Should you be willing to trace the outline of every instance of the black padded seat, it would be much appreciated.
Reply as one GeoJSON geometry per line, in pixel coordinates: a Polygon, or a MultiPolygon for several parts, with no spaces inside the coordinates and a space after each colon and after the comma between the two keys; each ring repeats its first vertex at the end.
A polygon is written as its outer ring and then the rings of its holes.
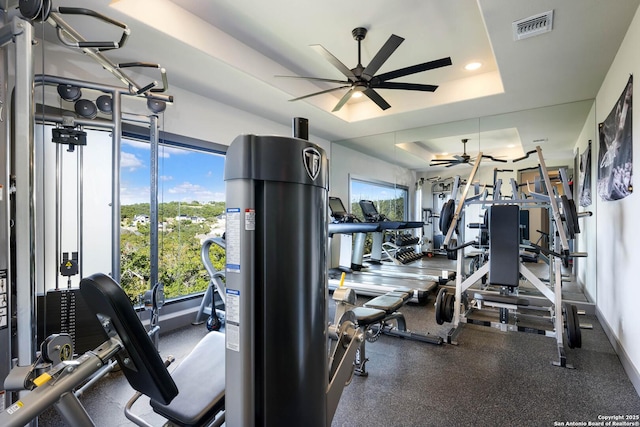
{"type": "Polygon", "coordinates": [[[378,322],[384,319],[387,313],[383,310],[373,308],[361,307],[356,307],[351,310],[354,314],[357,320],[358,326],[367,326],[378,322]]]}
{"type": "Polygon", "coordinates": [[[396,311],[403,305],[405,301],[400,297],[387,294],[376,297],[362,305],[368,308],[373,308],[383,310],[388,314],[394,313],[396,311]]]}
{"type": "Polygon", "coordinates": [[[413,294],[413,290],[406,288],[397,288],[396,290],[388,292],[385,295],[402,298],[402,299],[405,303],[411,298],[413,294]]]}
{"type": "Polygon", "coordinates": [[[209,332],[178,366],[171,375],[178,388],[179,392],[169,405],[165,405],[155,400],[149,401],[154,411],[176,424],[181,426],[192,427],[204,425],[214,419],[216,414],[224,409],[225,391],[225,335],[219,332],[209,332]]]}

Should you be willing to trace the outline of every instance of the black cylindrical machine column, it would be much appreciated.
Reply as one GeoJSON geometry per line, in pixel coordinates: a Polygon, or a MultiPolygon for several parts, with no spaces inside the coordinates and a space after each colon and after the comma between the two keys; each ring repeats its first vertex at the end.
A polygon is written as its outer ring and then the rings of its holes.
{"type": "Polygon", "coordinates": [[[226,425],[231,426],[282,426],[286,425],[325,426],[327,422],[326,407],[326,393],[328,382],[327,354],[326,269],[328,172],[326,155],[320,147],[303,139],[271,136],[242,135],[236,138],[227,151],[225,170],[226,192],[226,294],[226,425]]]}

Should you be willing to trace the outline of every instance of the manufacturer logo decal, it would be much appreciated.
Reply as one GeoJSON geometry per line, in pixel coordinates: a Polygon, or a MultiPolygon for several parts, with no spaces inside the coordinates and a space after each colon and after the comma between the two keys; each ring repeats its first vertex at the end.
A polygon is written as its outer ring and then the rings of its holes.
{"type": "Polygon", "coordinates": [[[303,163],[307,173],[313,181],[319,176],[320,168],[321,155],[317,149],[311,147],[303,149],[303,163]]]}

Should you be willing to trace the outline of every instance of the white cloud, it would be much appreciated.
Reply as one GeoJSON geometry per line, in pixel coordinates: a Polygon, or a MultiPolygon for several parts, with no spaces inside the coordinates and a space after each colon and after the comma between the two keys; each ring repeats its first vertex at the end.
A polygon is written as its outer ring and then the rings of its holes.
{"type": "Polygon", "coordinates": [[[221,201],[225,200],[225,194],[220,192],[215,192],[200,185],[188,182],[184,182],[167,190],[165,194],[171,195],[169,197],[165,197],[165,201],[193,201],[195,200],[204,202],[213,201],[221,201]]]}
{"type": "Polygon", "coordinates": [[[173,176],[170,176],[162,175],[160,176],[159,177],[160,181],[171,181],[173,180],[173,176]]]}
{"type": "Polygon", "coordinates": [[[121,154],[121,169],[127,169],[132,172],[140,168],[144,167],[144,163],[135,155],[131,153],[123,152],[121,154]]]}
{"type": "Polygon", "coordinates": [[[137,187],[133,186],[129,187],[126,183],[122,183],[120,190],[120,201],[121,205],[127,205],[141,203],[149,203],[150,197],[150,188],[147,186],[137,187]]]}
{"type": "MultiPolygon", "coordinates": [[[[168,158],[172,155],[182,155],[189,154],[191,151],[181,148],[173,147],[161,145],[158,151],[158,157],[163,158],[168,158]]],[[[134,140],[124,139],[121,141],[122,145],[127,145],[137,149],[150,150],[150,144],[147,142],[138,141],[134,140]]]]}

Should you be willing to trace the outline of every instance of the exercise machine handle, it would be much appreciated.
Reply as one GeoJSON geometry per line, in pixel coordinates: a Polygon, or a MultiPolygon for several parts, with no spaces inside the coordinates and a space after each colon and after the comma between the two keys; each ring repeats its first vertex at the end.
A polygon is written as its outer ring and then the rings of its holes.
{"type": "MultiPolygon", "coordinates": [[[[92,10],[86,8],[66,7],[60,7],[56,10],[59,14],[78,15],[91,16],[104,22],[118,27],[123,29],[123,34],[118,42],[80,42],[72,45],[81,48],[96,48],[100,51],[115,49],[120,48],[124,46],[130,34],[130,30],[126,24],[92,10]]],[[[69,44],[61,38],[59,33],[59,39],[65,44],[69,44]]]]}
{"type": "Polygon", "coordinates": [[[452,246],[445,246],[445,249],[448,251],[456,251],[464,248],[470,246],[475,245],[479,245],[478,241],[474,240],[472,241],[466,242],[460,245],[451,247],[452,246]]]}
{"type": "Polygon", "coordinates": [[[535,150],[531,150],[525,154],[526,155],[519,158],[517,158],[512,160],[513,163],[518,162],[527,158],[532,154],[536,153],[538,151],[534,149],[535,150]]]}
{"type": "MultiPolygon", "coordinates": [[[[567,250],[563,251],[563,254],[561,254],[538,245],[534,243],[530,243],[530,246],[543,253],[546,255],[550,255],[554,256],[563,260],[568,260],[568,258],[570,258],[574,256],[567,250]]],[[[583,255],[578,255],[578,253],[577,252],[575,256],[581,256],[583,255]]]]}
{"type": "Polygon", "coordinates": [[[166,73],[166,69],[162,67],[158,64],[146,62],[131,62],[127,63],[122,63],[118,64],[118,68],[130,68],[137,67],[152,68],[156,68],[160,70],[163,85],[162,88],[154,88],[158,84],[155,82],[146,86],[138,91],[138,95],[147,91],[157,93],[161,93],[167,91],[168,87],[168,81],[166,73]]]}

